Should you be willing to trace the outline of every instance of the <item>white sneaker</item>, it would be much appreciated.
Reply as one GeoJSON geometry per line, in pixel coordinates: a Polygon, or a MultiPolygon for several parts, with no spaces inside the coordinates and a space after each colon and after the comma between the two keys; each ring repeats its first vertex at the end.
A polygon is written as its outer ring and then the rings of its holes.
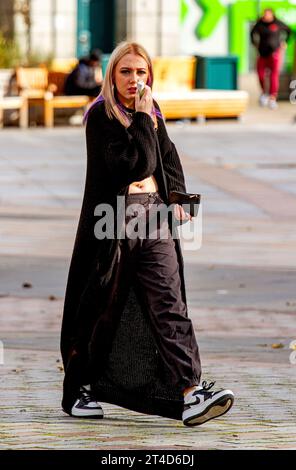
{"type": "Polygon", "coordinates": [[[71,410],[71,416],[77,417],[92,418],[103,418],[103,410],[101,406],[95,399],[92,395],[90,385],[85,385],[80,387],[79,395],[76,401],[71,410]]]}
{"type": "Polygon", "coordinates": [[[202,386],[197,386],[184,395],[184,410],[182,416],[183,424],[187,426],[193,426],[202,424],[212,419],[223,415],[232,407],[234,400],[234,393],[230,390],[208,391],[216,382],[212,382],[208,385],[206,381],[202,381],[202,386]]]}
{"type": "Polygon", "coordinates": [[[268,107],[273,110],[278,108],[278,104],[275,98],[270,98],[268,103],[268,107]]]}
{"type": "Polygon", "coordinates": [[[265,107],[269,104],[269,96],[266,94],[262,94],[259,99],[259,104],[260,106],[265,107]]]}

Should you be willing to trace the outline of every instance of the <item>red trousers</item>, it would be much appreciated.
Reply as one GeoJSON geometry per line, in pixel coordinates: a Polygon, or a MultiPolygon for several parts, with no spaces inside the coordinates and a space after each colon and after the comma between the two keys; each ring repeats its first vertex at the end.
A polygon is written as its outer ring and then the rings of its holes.
{"type": "Polygon", "coordinates": [[[282,57],[280,48],[274,52],[270,55],[265,57],[259,56],[257,60],[257,71],[259,80],[263,93],[266,93],[266,85],[265,84],[266,72],[269,71],[269,90],[267,93],[271,95],[276,97],[278,93],[279,85],[279,78],[281,66],[281,61],[282,57]]]}

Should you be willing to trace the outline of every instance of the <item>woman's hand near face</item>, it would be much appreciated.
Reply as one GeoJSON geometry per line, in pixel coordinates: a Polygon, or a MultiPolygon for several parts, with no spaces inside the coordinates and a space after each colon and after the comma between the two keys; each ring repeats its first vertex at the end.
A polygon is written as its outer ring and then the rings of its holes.
{"type": "Polygon", "coordinates": [[[145,90],[141,99],[140,98],[139,91],[137,90],[135,97],[135,110],[147,113],[150,117],[152,111],[153,105],[153,100],[152,96],[151,89],[148,85],[145,85],[145,90]]]}

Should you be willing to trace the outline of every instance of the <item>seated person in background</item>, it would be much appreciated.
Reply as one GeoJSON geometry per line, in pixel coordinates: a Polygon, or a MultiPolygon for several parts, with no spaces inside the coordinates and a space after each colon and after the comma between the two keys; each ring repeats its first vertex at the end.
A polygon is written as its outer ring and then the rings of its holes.
{"type": "Polygon", "coordinates": [[[98,95],[101,89],[102,81],[102,76],[100,56],[97,51],[92,51],[89,56],[81,58],[76,66],[73,70],[68,76],[65,82],[65,87],[64,91],[66,95],[85,95],[94,97],[98,95]]]}

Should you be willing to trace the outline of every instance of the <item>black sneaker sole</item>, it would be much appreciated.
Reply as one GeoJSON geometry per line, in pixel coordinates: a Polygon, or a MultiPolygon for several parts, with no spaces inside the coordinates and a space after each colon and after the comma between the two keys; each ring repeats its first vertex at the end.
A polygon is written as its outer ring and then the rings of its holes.
{"type": "Polygon", "coordinates": [[[200,413],[194,414],[183,421],[183,424],[187,426],[194,426],[202,424],[210,420],[221,416],[228,412],[232,406],[234,401],[233,395],[224,395],[224,396],[212,404],[211,404],[200,413]]]}

